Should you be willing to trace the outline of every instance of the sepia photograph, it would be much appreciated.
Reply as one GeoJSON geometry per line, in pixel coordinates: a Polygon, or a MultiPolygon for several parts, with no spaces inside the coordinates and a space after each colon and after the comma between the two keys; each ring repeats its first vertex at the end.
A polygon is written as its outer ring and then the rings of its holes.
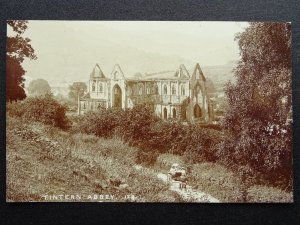
{"type": "Polygon", "coordinates": [[[204,203],[293,203],[292,59],[291,22],[137,21],[77,21],[51,20],[7,20],[6,55],[6,202],[127,202],[204,203]]]}

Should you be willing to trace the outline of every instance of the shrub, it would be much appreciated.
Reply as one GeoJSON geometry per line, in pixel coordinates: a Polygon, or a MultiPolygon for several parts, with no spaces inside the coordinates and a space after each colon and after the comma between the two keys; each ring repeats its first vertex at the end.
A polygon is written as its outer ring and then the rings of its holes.
{"type": "Polygon", "coordinates": [[[253,121],[248,121],[248,130],[245,126],[239,137],[234,136],[227,132],[218,148],[217,155],[219,159],[222,163],[235,169],[239,169],[240,173],[245,177],[249,177],[250,172],[252,177],[255,174],[256,183],[275,186],[275,187],[292,189],[292,155],[291,146],[292,142],[290,134],[291,134],[291,127],[289,124],[284,128],[276,129],[275,127],[273,131],[266,131],[266,128],[258,121],[251,120],[253,121]],[[286,129],[286,134],[281,132],[286,129]]]}
{"type": "Polygon", "coordinates": [[[23,105],[22,105],[21,101],[13,101],[11,102],[7,102],[6,106],[6,110],[7,114],[13,117],[21,117],[24,113],[23,105]]]}
{"type": "Polygon", "coordinates": [[[101,108],[96,111],[90,111],[78,118],[77,123],[77,130],[79,130],[82,132],[89,134],[93,134],[99,137],[102,137],[109,138],[113,136],[118,126],[120,126],[121,120],[122,120],[123,112],[119,110],[116,110],[111,108],[107,109],[103,108],[101,108]]]}
{"type": "Polygon", "coordinates": [[[172,122],[162,122],[160,121],[153,125],[150,133],[148,137],[146,145],[150,148],[157,149],[162,153],[168,152],[172,154],[184,155],[187,151],[195,156],[194,158],[200,157],[208,161],[215,161],[216,157],[215,153],[217,144],[221,141],[221,132],[212,129],[204,128],[199,125],[194,125],[186,126],[176,121],[172,122]]]}
{"type": "Polygon", "coordinates": [[[47,95],[43,96],[30,98],[26,98],[26,100],[19,102],[8,103],[7,106],[8,114],[12,116],[22,117],[25,121],[41,122],[48,125],[52,125],[59,128],[66,129],[70,127],[70,122],[67,118],[65,112],[66,114],[66,107],[60,104],[55,100],[53,99],[51,95],[47,95]]]}
{"type": "Polygon", "coordinates": [[[153,109],[147,105],[138,105],[131,109],[117,110],[112,108],[106,109],[102,108],[95,112],[88,112],[80,118],[76,119],[78,130],[90,134],[94,134],[100,137],[109,138],[113,137],[115,135],[131,145],[140,148],[139,159],[140,162],[145,162],[148,160],[151,165],[155,161],[157,152],[162,153],[169,153],[181,155],[186,154],[197,156],[198,161],[193,162],[205,161],[216,161],[216,147],[220,140],[221,132],[215,129],[206,128],[201,125],[194,125],[186,126],[177,121],[168,121],[168,122],[160,120],[153,114],[153,109]]]}
{"type": "Polygon", "coordinates": [[[147,138],[143,143],[143,148],[155,149],[159,151],[161,153],[171,152],[172,153],[176,153],[180,152],[180,149],[184,149],[186,147],[181,145],[185,143],[181,140],[186,138],[186,134],[186,129],[180,123],[176,122],[170,122],[158,121],[155,123],[151,125],[147,138]]]}
{"type": "Polygon", "coordinates": [[[217,124],[199,124],[199,126],[201,126],[203,128],[213,129],[219,131],[223,130],[222,129],[221,125],[217,124]]]}
{"type": "Polygon", "coordinates": [[[87,113],[80,117],[76,118],[77,128],[83,132],[87,133],[91,133],[96,135],[100,137],[110,138],[115,135],[120,137],[127,142],[133,145],[137,145],[146,139],[148,135],[150,128],[151,124],[158,120],[153,114],[153,112],[149,106],[145,105],[138,105],[131,109],[126,109],[125,111],[113,108],[101,108],[96,111],[91,111],[87,113]]]}
{"type": "Polygon", "coordinates": [[[137,146],[144,142],[148,139],[152,124],[153,124],[158,121],[158,119],[154,114],[153,110],[150,106],[146,105],[138,105],[130,109],[126,109],[122,115],[121,121],[118,131],[124,140],[132,144],[137,146]]]}
{"type": "Polygon", "coordinates": [[[186,143],[180,145],[186,146],[184,151],[180,153],[183,154],[187,157],[189,155],[187,154],[194,155],[193,163],[201,162],[202,161],[215,162],[217,159],[216,150],[219,143],[221,142],[222,138],[222,133],[219,131],[212,129],[204,128],[200,125],[195,124],[197,125],[193,125],[189,126],[188,133],[187,131],[186,136],[184,140],[182,140],[186,143]]]}
{"type": "Polygon", "coordinates": [[[52,125],[60,128],[65,129],[69,127],[69,121],[66,116],[66,107],[60,104],[55,100],[53,99],[51,95],[47,95],[41,97],[27,98],[23,103],[24,111],[23,118],[29,120],[41,122],[45,124],[52,125]]]}
{"type": "Polygon", "coordinates": [[[206,160],[204,156],[204,154],[202,154],[202,150],[200,151],[196,151],[190,148],[188,149],[184,152],[182,156],[184,161],[189,164],[194,164],[199,163],[207,161],[206,160]]]}

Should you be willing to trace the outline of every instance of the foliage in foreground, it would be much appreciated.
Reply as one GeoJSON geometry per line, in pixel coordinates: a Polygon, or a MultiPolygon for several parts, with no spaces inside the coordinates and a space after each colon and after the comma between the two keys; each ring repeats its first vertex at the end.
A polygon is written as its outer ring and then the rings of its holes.
{"type": "Polygon", "coordinates": [[[244,168],[244,173],[249,177],[253,173],[251,170],[258,172],[266,179],[272,184],[292,188],[292,126],[291,122],[292,112],[291,59],[291,23],[250,23],[250,26],[236,37],[240,48],[241,58],[235,72],[237,80],[236,84],[229,83],[226,88],[225,92],[228,98],[229,107],[224,119],[224,127],[228,132],[228,136],[223,140],[222,145],[218,153],[226,163],[232,166],[238,165],[240,168],[244,168]]]}
{"type": "Polygon", "coordinates": [[[31,45],[31,41],[29,38],[25,38],[21,35],[27,30],[28,21],[20,20],[7,20],[7,25],[15,32],[15,36],[8,36],[6,40],[6,100],[9,101],[23,100],[26,96],[24,89],[24,76],[26,71],[23,68],[22,63],[25,58],[32,60],[37,59],[35,52],[31,45]]]}
{"type": "Polygon", "coordinates": [[[44,96],[40,96],[31,98],[27,98],[23,101],[7,103],[7,111],[8,115],[22,118],[24,121],[39,122],[61,128],[66,130],[70,126],[70,122],[66,116],[66,112],[67,108],[59,103],[53,99],[51,95],[46,95],[44,96]]]}
{"type": "Polygon", "coordinates": [[[77,119],[77,124],[75,130],[84,132],[89,134],[93,134],[99,137],[110,138],[114,136],[121,137],[121,139],[130,145],[135,146],[141,149],[138,156],[140,161],[151,165],[155,163],[156,159],[159,154],[168,152],[180,155],[186,154],[191,156],[190,159],[192,163],[203,161],[216,161],[216,152],[214,150],[221,140],[221,132],[213,129],[204,128],[199,125],[194,125],[184,126],[178,122],[166,122],[162,121],[153,115],[151,108],[145,105],[139,105],[132,109],[128,109],[124,111],[111,108],[107,109],[102,108],[94,112],[89,112],[77,119]]]}

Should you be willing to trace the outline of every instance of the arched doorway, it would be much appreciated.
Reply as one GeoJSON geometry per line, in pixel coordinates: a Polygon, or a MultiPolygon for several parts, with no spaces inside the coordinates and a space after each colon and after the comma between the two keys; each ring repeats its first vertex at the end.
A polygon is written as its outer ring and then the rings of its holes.
{"type": "Polygon", "coordinates": [[[194,118],[198,118],[202,117],[202,112],[200,107],[197,103],[194,107],[194,118]]]}
{"type": "Polygon", "coordinates": [[[172,111],[173,117],[175,120],[176,118],[176,109],[174,107],[172,111]]]}
{"type": "Polygon", "coordinates": [[[168,109],[164,108],[163,113],[163,117],[166,121],[167,119],[167,110],[168,109]]]}
{"type": "Polygon", "coordinates": [[[122,92],[120,87],[118,87],[120,86],[116,84],[113,89],[113,107],[118,108],[122,108],[122,92]]]}

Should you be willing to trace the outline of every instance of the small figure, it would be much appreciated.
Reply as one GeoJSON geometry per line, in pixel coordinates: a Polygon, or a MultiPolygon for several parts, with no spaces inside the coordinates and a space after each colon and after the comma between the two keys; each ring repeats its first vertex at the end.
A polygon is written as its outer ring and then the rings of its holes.
{"type": "Polygon", "coordinates": [[[182,189],[186,189],[187,179],[186,170],[177,163],[174,163],[171,167],[170,171],[168,173],[168,181],[172,181],[172,180],[180,182],[179,188],[182,189]]]}

